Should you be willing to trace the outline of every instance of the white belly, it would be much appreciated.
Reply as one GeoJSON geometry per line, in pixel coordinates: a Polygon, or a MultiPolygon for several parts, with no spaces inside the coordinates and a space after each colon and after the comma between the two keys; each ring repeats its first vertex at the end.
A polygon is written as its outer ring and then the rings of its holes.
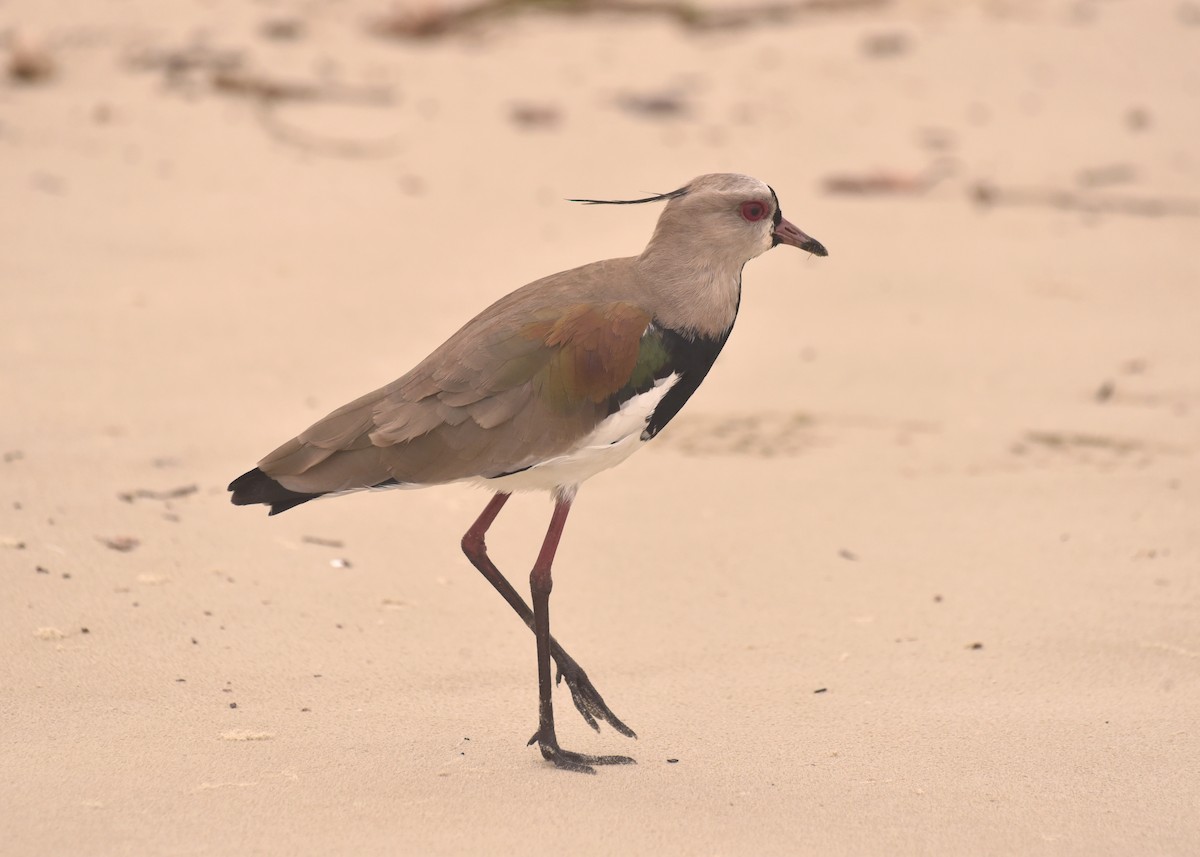
{"type": "Polygon", "coordinates": [[[615,466],[633,454],[641,445],[641,435],[649,419],[665,395],[680,378],[677,373],[655,382],[653,388],[626,401],[619,410],[608,417],[572,451],[513,474],[495,478],[474,477],[466,481],[493,491],[504,492],[573,488],[597,473],[615,466]]]}

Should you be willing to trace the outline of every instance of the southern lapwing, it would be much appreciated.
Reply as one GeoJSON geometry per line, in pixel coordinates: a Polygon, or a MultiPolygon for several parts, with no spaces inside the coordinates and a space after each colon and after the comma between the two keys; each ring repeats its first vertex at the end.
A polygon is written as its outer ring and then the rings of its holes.
{"type": "Polygon", "coordinates": [[[551,659],[557,663],[557,682],[566,681],[577,710],[594,729],[601,719],[626,736],[636,736],[609,708],[581,668],[550,634],[548,606],[553,559],[576,491],[584,480],[623,461],[668,424],[704,379],[730,335],[739,308],[743,265],[777,244],[786,244],[825,257],[827,249],[782,217],[775,191],[759,180],[739,174],[709,174],[669,193],[633,200],[573,200],[591,204],[666,203],[649,243],[641,255],[598,262],[540,279],[505,296],[476,316],[412,370],[393,382],[338,409],[274,451],[229,485],[234,505],[267,504],[272,516],[318,497],[379,488],[413,488],[461,481],[496,492],[462,540],[462,551],[536,635],[540,721],[534,738],[544,758],[561,768],[593,774],[593,765],[632,763],[630,757],[585,755],[562,749],[557,742],[552,704],[551,659]],[[555,503],[548,530],[530,576],[532,610],[489,559],[484,536],[513,491],[549,490],[555,503]]]}

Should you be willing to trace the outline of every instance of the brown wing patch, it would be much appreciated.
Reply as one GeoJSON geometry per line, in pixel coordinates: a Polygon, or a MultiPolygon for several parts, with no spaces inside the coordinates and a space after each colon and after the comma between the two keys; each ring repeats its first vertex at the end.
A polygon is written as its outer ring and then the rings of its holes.
{"type": "Polygon", "coordinates": [[[599,404],[626,385],[633,372],[638,358],[641,337],[651,318],[643,311],[629,303],[616,303],[576,305],[554,318],[530,322],[522,328],[522,337],[543,342],[549,353],[546,363],[532,378],[536,394],[558,409],[566,409],[584,402],[599,404]]]}

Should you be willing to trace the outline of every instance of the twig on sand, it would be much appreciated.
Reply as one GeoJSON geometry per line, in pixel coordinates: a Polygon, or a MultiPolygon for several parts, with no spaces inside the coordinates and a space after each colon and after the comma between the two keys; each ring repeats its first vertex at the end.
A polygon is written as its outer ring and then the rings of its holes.
{"type": "Polygon", "coordinates": [[[885,171],[856,174],[838,174],[826,176],[821,184],[826,193],[838,195],[871,196],[919,195],[930,189],[941,177],[927,174],[885,171]]]}
{"type": "Polygon", "coordinates": [[[538,12],[577,16],[597,14],[664,18],[687,29],[702,30],[738,28],[760,23],[780,23],[801,15],[879,8],[889,4],[890,0],[782,0],[735,7],[709,8],[684,0],[478,0],[458,7],[429,6],[420,9],[400,8],[370,23],[371,31],[383,37],[406,39],[433,39],[458,33],[476,24],[527,12],[538,12]]]}
{"type": "Polygon", "coordinates": [[[199,44],[180,48],[141,52],[131,57],[128,63],[136,69],[161,72],[167,87],[190,90],[206,88],[218,94],[246,98],[265,103],[290,102],[317,102],[359,104],[385,107],[393,102],[392,91],[378,87],[356,87],[324,82],[288,80],[249,69],[243,55],[237,51],[217,49],[199,44]]]}
{"type": "Polygon", "coordinates": [[[952,160],[943,158],[935,161],[922,171],[892,170],[882,170],[832,174],[825,177],[822,183],[824,191],[829,194],[859,196],[914,196],[923,194],[956,172],[957,168],[952,160]]]}
{"type": "Polygon", "coordinates": [[[237,50],[214,48],[201,41],[180,47],[137,49],[128,56],[127,63],[131,68],[141,71],[152,71],[161,73],[167,86],[177,88],[190,88],[195,85],[197,77],[210,79],[217,74],[240,68],[244,61],[244,54],[237,50]]]}
{"type": "Polygon", "coordinates": [[[1200,217],[1200,199],[1081,193],[1077,191],[1048,188],[1003,188],[984,182],[976,182],[969,189],[971,200],[982,209],[1000,206],[1037,206],[1095,214],[1117,214],[1145,217],[1200,217]]]}
{"type": "Polygon", "coordinates": [[[131,503],[138,499],[149,499],[163,501],[167,501],[188,496],[198,491],[198,485],[190,484],[162,491],[142,488],[119,493],[118,497],[122,502],[131,503]]]}
{"type": "Polygon", "coordinates": [[[131,57],[130,63],[136,68],[161,72],[168,87],[193,91],[201,87],[220,95],[246,99],[256,107],[256,115],[265,132],[278,142],[317,154],[348,158],[386,157],[394,153],[400,140],[394,136],[380,141],[362,141],[326,138],[283,121],[275,109],[282,104],[340,104],[370,106],[388,106],[394,101],[391,90],[379,87],[357,87],[327,82],[290,80],[251,70],[241,52],[214,48],[201,42],[179,48],[142,52],[131,57]]]}
{"type": "Polygon", "coordinates": [[[363,159],[388,157],[395,153],[401,142],[400,135],[391,135],[385,138],[367,141],[328,137],[300,128],[285,122],[280,118],[274,104],[263,100],[255,113],[265,131],[278,142],[316,154],[345,158],[359,158],[363,159]]]}
{"type": "Polygon", "coordinates": [[[303,102],[348,103],[380,106],[392,103],[392,93],[384,88],[353,87],[318,83],[290,81],[235,68],[215,70],[209,79],[213,90],[222,94],[245,97],[267,103],[284,101],[303,102]]]}
{"type": "Polygon", "coordinates": [[[247,97],[257,103],[256,115],[264,130],[276,141],[316,154],[347,158],[378,158],[393,155],[401,139],[396,134],[380,140],[365,141],[325,137],[284,122],[275,108],[283,102],[334,103],[380,106],[392,103],[391,91],[375,88],[359,88],[285,81],[234,69],[213,73],[212,84],[214,89],[223,94],[247,97]]]}

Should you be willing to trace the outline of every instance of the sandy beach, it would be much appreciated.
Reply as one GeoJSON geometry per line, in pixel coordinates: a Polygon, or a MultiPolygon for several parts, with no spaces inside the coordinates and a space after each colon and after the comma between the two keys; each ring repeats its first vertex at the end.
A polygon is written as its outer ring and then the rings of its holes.
{"type": "MultiPolygon", "coordinates": [[[[572,3],[491,13],[380,2],[0,1],[0,775],[0,851],[14,855],[1197,855],[1200,841],[1200,4],[1175,0],[809,2],[793,7],[656,5],[571,14],[572,3]],[[479,309],[525,282],[593,260],[640,253],[659,213],[655,206],[579,207],[567,198],[637,198],[718,170],[748,173],[772,184],[789,219],[830,248],[826,260],[780,247],[748,265],[738,326],[714,370],[674,424],[631,460],[583,485],[555,565],[554,630],[638,739],[588,729],[561,688],[556,697],[563,744],[587,752],[633,754],[640,764],[587,776],[554,770],[526,742],[537,723],[534,638],[462,556],[458,542],[488,498],[468,487],[361,494],[307,504],[278,517],[229,505],[226,483],[323,414],[405,372],[479,309]]],[[[493,557],[522,591],[552,507],[534,494],[514,497],[488,538],[493,557]]]]}

